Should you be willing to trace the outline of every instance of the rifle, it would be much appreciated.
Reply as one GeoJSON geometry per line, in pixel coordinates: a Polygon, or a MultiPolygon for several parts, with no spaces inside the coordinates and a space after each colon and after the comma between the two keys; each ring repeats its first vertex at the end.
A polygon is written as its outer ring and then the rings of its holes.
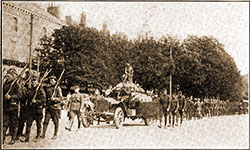
{"type": "Polygon", "coordinates": [[[65,69],[63,69],[63,70],[54,88],[54,90],[51,98],[53,98],[55,95],[57,88],[58,87],[62,77],[65,71],[65,69]]]}
{"type": "Polygon", "coordinates": [[[3,78],[3,74],[5,72],[6,68],[4,68],[2,72],[2,75],[3,79],[2,77],[2,81],[5,77],[5,75],[3,78]]]}
{"type": "MultiPolygon", "coordinates": [[[[28,64],[27,64],[18,76],[13,80],[9,89],[7,93],[6,92],[6,96],[8,94],[9,96],[9,94],[13,88],[14,84],[19,82],[20,78],[28,66],[28,64]]],[[[18,119],[20,116],[20,101],[18,101],[18,119]]]]}
{"type": "Polygon", "coordinates": [[[31,79],[32,75],[30,75],[28,79],[24,82],[24,84],[25,86],[30,79],[31,79]]]}
{"type": "Polygon", "coordinates": [[[36,88],[35,93],[33,97],[32,101],[35,99],[39,89],[43,81],[46,77],[51,71],[53,69],[51,69],[48,71],[47,69],[40,81],[36,88]]]}
{"type": "Polygon", "coordinates": [[[24,72],[25,70],[28,66],[28,63],[21,72],[15,79],[16,80],[13,80],[9,89],[7,93],[6,94],[6,95],[10,93],[15,83],[19,80],[20,80],[20,78],[24,72]]]}

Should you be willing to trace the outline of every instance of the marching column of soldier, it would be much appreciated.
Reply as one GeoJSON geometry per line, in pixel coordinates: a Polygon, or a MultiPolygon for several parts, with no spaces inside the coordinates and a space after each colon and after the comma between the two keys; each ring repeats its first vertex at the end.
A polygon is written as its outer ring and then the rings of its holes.
{"type": "MultiPolygon", "coordinates": [[[[37,135],[34,139],[35,142],[46,137],[46,133],[50,120],[52,119],[54,126],[54,134],[52,139],[56,139],[58,134],[59,126],[59,122],[61,115],[61,111],[65,106],[67,101],[69,106],[65,107],[68,109],[69,125],[70,126],[65,128],[71,132],[75,117],[77,114],[78,122],[78,129],[80,129],[81,123],[81,114],[83,111],[83,103],[90,95],[79,92],[80,88],[78,85],[73,85],[74,95],[68,94],[67,98],[63,98],[62,94],[62,90],[59,85],[64,71],[64,69],[58,79],[54,76],[47,77],[50,72],[48,69],[40,79],[38,73],[29,74],[25,66],[19,75],[14,68],[9,69],[3,80],[3,131],[3,144],[5,140],[8,130],[11,137],[9,144],[14,144],[16,140],[20,140],[23,142],[30,142],[30,133],[33,122],[36,122],[37,135]],[[49,79],[49,84],[43,86],[43,81],[47,78],[49,79]],[[31,87],[28,86],[29,80],[31,80],[31,87]],[[26,123],[25,134],[23,134],[25,125],[26,123]]],[[[201,119],[204,117],[210,117],[222,115],[233,115],[237,112],[242,113],[248,113],[246,108],[241,103],[235,102],[223,101],[213,98],[205,98],[203,99],[184,96],[181,91],[178,91],[171,96],[167,93],[167,89],[165,87],[157,99],[162,105],[162,112],[160,115],[160,128],[167,127],[172,127],[182,125],[184,117],[186,120],[201,119]]],[[[128,77],[131,82],[131,78],[129,75],[128,77]]],[[[109,92],[112,89],[108,88],[109,92]]]]}
{"type": "Polygon", "coordinates": [[[175,92],[172,96],[172,98],[167,94],[167,90],[165,89],[164,88],[160,94],[159,98],[155,98],[162,104],[162,113],[160,116],[160,123],[159,128],[168,127],[181,126],[184,118],[184,116],[186,120],[192,120],[201,119],[204,117],[210,117],[240,114],[247,114],[248,112],[248,104],[244,105],[242,101],[240,102],[231,102],[228,100],[224,101],[214,98],[206,98],[206,97],[203,99],[199,98],[187,97],[184,96],[181,91],[178,91],[177,94],[175,92]],[[167,120],[169,121],[167,125],[167,120]],[[164,124],[162,123],[164,120],[164,124]]]}

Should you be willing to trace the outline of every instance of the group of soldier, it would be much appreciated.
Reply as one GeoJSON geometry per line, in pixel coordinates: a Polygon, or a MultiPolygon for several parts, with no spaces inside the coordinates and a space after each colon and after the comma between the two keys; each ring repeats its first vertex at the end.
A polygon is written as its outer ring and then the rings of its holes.
{"type": "Polygon", "coordinates": [[[184,118],[187,120],[197,119],[201,119],[204,117],[212,117],[225,115],[246,114],[248,113],[248,102],[247,105],[243,105],[243,103],[238,101],[232,102],[228,101],[230,100],[224,101],[220,100],[213,97],[214,98],[208,98],[200,99],[202,98],[185,97],[180,90],[176,93],[173,93],[172,98],[167,93],[167,89],[163,89],[163,90],[158,98],[156,98],[161,104],[162,108],[162,112],[160,116],[160,123],[159,128],[168,127],[172,127],[180,125],[181,126],[184,118]]]}
{"type": "Polygon", "coordinates": [[[84,103],[89,97],[89,94],[80,93],[80,88],[77,84],[73,84],[71,88],[75,91],[72,95],[68,93],[67,97],[63,97],[62,90],[59,84],[64,71],[63,71],[58,79],[54,75],[47,77],[51,70],[49,71],[47,70],[42,77],[39,77],[39,73],[35,72],[31,74],[27,70],[25,73],[26,67],[18,76],[18,74],[15,68],[10,68],[7,72],[3,79],[3,93],[4,97],[3,104],[3,145],[7,135],[8,130],[11,137],[9,144],[13,145],[17,139],[23,142],[30,142],[30,133],[33,122],[35,121],[37,130],[34,140],[36,142],[45,138],[47,130],[50,120],[52,120],[54,124],[54,133],[52,139],[57,139],[58,132],[59,128],[59,121],[61,117],[61,109],[67,108],[68,112],[69,122],[69,127],[66,127],[70,132],[74,122],[75,115],[78,119],[78,130],[81,125],[81,120],[84,103]],[[25,133],[23,135],[24,129],[26,123],[25,133]],[[43,81],[47,78],[47,82],[43,81]],[[31,83],[29,86],[29,82],[31,83]]]}
{"type": "MultiPolygon", "coordinates": [[[[58,80],[55,75],[47,77],[50,71],[45,72],[42,78],[39,78],[39,73],[33,73],[32,75],[27,71],[23,74],[24,69],[19,76],[15,68],[10,68],[4,77],[3,82],[3,143],[4,143],[8,130],[11,137],[9,144],[14,144],[16,140],[20,140],[23,142],[29,142],[31,127],[34,121],[36,121],[37,132],[34,141],[38,141],[46,137],[46,133],[50,120],[52,120],[54,124],[54,134],[52,138],[56,140],[59,128],[59,122],[61,115],[61,111],[67,103],[69,122],[69,126],[65,128],[71,132],[74,121],[76,115],[78,119],[78,129],[80,129],[81,123],[81,116],[83,111],[84,103],[90,96],[87,94],[80,93],[80,87],[77,85],[73,85],[74,94],[68,94],[67,98],[63,97],[62,93],[62,89],[58,86],[64,70],[58,80]],[[44,79],[48,79],[47,84],[42,83],[44,79]],[[25,133],[23,135],[24,129],[26,123],[25,133]]],[[[232,115],[236,112],[239,111],[241,106],[237,103],[226,101],[220,101],[216,99],[185,97],[180,90],[176,93],[172,94],[172,98],[167,92],[167,89],[163,89],[161,93],[157,98],[161,104],[162,110],[160,116],[160,128],[166,127],[172,127],[182,125],[184,117],[188,120],[195,119],[200,119],[207,116],[208,117],[223,115],[232,115]]],[[[126,77],[131,81],[131,75],[126,77]]],[[[111,93],[108,90],[105,94],[111,93]]]]}
{"type": "Polygon", "coordinates": [[[30,75],[28,71],[20,76],[17,72],[15,68],[10,68],[7,72],[3,80],[3,129],[3,143],[4,143],[8,130],[11,137],[9,144],[14,144],[16,140],[20,140],[23,142],[28,142],[30,139],[30,135],[31,127],[34,121],[36,122],[37,132],[36,136],[34,141],[45,138],[46,132],[50,119],[52,119],[55,126],[53,139],[56,139],[59,127],[59,122],[60,114],[62,103],[62,91],[60,87],[56,85],[57,81],[55,76],[49,76],[49,84],[43,87],[41,80],[45,78],[45,76],[39,81],[39,75],[36,73],[30,75]],[[24,124],[26,124],[25,134],[23,134],[24,130],[24,124]],[[45,109],[45,116],[44,113],[44,107],[45,109]],[[30,81],[30,87],[28,84],[30,81]]]}

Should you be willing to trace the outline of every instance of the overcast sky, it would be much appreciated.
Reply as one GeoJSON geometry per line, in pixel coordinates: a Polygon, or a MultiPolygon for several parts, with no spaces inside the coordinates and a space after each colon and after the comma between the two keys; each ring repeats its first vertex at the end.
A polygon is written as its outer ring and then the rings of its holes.
{"type": "Polygon", "coordinates": [[[188,36],[186,35],[208,36],[212,36],[216,38],[225,45],[225,49],[234,59],[242,75],[243,74],[249,73],[249,3],[245,2],[182,2],[184,3],[178,2],[138,3],[134,2],[130,3],[126,2],[94,2],[63,2],[59,3],[56,3],[60,5],[61,16],[63,20],[66,15],[71,15],[74,21],[79,22],[81,12],[84,11],[87,17],[87,26],[101,29],[104,21],[106,21],[109,29],[111,33],[120,32],[124,32],[130,38],[136,38],[139,32],[143,31],[143,25],[146,19],[148,20],[149,28],[154,36],[157,37],[168,34],[173,35],[182,40],[188,36]]]}

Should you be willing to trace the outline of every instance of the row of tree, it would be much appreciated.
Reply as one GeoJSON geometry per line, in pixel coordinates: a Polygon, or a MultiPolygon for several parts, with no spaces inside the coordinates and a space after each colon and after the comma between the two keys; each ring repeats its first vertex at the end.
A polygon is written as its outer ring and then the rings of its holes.
{"type": "Polygon", "coordinates": [[[63,67],[66,71],[63,79],[69,88],[75,82],[79,83],[83,86],[94,85],[100,88],[105,88],[109,85],[115,85],[121,82],[121,77],[124,72],[125,63],[130,63],[134,69],[134,81],[138,83],[145,89],[156,89],[169,88],[169,76],[171,71],[173,78],[173,87],[180,86],[180,90],[187,96],[204,97],[218,97],[224,100],[228,99],[233,100],[238,100],[242,95],[242,79],[233,58],[225,51],[223,46],[219,41],[212,37],[202,36],[204,37],[188,36],[183,42],[172,36],[165,36],[158,40],[152,38],[130,40],[123,34],[110,34],[104,31],[99,31],[94,28],[85,28],[77,26],[65,26],[60,29],[56,29],[51,36],[46,36],[41,39],[40,46],[37,50],[40,51],[41,69],[43,73],[47,67],[53,67],[53,73],[58,77],[63,67]],[[174,59],[170,59],[170,49],[172,49],[174,59]]]}

